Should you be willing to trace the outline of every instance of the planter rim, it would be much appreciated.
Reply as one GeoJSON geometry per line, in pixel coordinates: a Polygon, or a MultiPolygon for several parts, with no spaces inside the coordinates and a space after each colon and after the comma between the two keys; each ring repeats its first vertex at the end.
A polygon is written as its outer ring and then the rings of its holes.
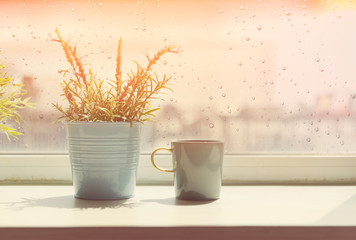
{"type": "MultiPolygon", "coordinates": [[[[78,121],[74,121],[72,122],[66,122],[63,124],[70,125],[100,125],[104,124],[109,125],[130,125],[130,122],[90,122],[78,121]]],[[[141,124],[144,125],[142,123],[138,122],[132,122],[132,125],[137,125],[141,124]]]]}
{"type": "Polygon", "coordinates": [[[172,141],[172,143],[179,144],[205,144],[203,145],[210,144],[224,144],[224,141],[220,140],[210,139],[191,139],[185,140],[186,139],[182,140],[176,140],[172,141]]]}

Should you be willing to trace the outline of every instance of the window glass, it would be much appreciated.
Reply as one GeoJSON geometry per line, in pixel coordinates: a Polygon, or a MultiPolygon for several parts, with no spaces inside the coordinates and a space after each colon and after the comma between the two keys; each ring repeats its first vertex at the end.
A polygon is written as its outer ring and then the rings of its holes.
{"type": "Polygon", "coordinates": [[[14,124],[24,135],[10,143],[4,134],[0,135],[0,153],[63,153],[67,151],[63,123],[52,124],[58,116],[51,104],[62,101],[60,86],[61,75],[58,71],[69,68],[60,45],[51,40],[57,27],[64,38],[77,45],[78,54],[93,68],[99,79],[114,79],[117,44],[121,36],[123,43],[122,53],[123,70],[126,74],[135,66],[134,59],[145,65],[147,56],[165,46],[173,43],[182,49],[180,55],[165,55],[153,69],[161,76],[165,74],[173,76],[170,86],[174,91],[161,96],[166,100],[156,103],[161,109],[154,121],[145,124],[142,152],[150,152],[153,148],[169,146],[171,140],[193,138],[211,138],[225,140],[227,153],[344,153],[355,152],[356,146],[356,33],[356,1],[293,0],[285,1],[256,0],[252,1],[232,0],[206,0],[190,1],[168,0],[133,1],[99,1],[95,0],[71,1],[32,0],[28,1],[0,1],[0,63],[7,63],[6,73],[19,83],[23,82],[37,109],[28,109],[21,112],[25,122],[20,125],[14,124]]]}

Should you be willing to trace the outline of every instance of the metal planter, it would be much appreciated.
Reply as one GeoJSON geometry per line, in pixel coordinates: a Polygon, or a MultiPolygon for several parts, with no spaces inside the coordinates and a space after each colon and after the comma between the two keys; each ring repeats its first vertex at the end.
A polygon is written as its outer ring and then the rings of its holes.
{"type": "Polygon", "coordinates": [[[136,184],[138,162],[139,162],[142,123],[134,123],[130,127],[130,123],[122,122],[102,122],[98,123],[76,122],[66,123],[66,133],[68,144],[72,171],[73,183],[75,191],[75,197],[85,199],[102,200],[125,199],[134,196],[134,192],[136,184]]]}

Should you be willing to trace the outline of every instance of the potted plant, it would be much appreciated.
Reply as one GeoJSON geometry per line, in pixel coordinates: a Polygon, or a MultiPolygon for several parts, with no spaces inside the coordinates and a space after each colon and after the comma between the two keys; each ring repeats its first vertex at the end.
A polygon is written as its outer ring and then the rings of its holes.
{"type": "Polygon", "coordinates": [[[33,107],[33,104],[29,102],[30,98],[31,97],[23,98],[26,92],[23,88],[23,84],[13,84],[12,78],[8,77],[3,71],[6,65],[0,65],[0,131],[5,133],[9,141],[13,138],[18,138],[16,137],[23,134],[21,133],[11,126],[11,124],[7,121],[13,121],[19,124],[22,119],[18,111],[27,107],[33,107]]]}
{"type": "Polygon", "coordinates": [[[153,57],[147,57],[148,63],[145,68],[135,61],[136,69],[130,71],[125,78],[121,70],[121,53],[122,39],[118,42],[115,79],[106,81],[98,79],[90,67],[86,69],[86,65],[78,55],[76,46],[63,39],[57,28],[55,32],[57,37],[53,40],[60,43],[64,51],[67,60],[70,65],[70,70],[62,71],[64,78],[61,82],[63,93],[68,105],[63,107],[57,103],[52,105],[61,113],[59,120],[65,120],[66,131],[72,170],[73,183],[75,191],[75,197],[86,199],[99,199],[104,200],[129,198],[133,196],[136,183],[137,169],[140,151],[141,133],[142,123],[149,120],[159,108],[152,108],[151,100],[159,98],[159,93],[168,88],[167,84],[171,78],[165,75],[161,78],[151,69],[165,53],[178,53],[178,49],[173,46],[166,47],[157,52],[153,57]]]}

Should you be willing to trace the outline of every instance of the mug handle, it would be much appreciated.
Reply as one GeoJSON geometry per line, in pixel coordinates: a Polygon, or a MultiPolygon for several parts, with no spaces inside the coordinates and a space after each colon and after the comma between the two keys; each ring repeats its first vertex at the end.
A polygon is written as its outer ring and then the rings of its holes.
{"type": "Polygon", "coordinates": [[[171,154],[173,151],[173,149],[163,148],[159,148],[155,150],[154,150],[151,155],[151,161],[154,167],[159,170],[165,172],[171,172],[171,173],[175,172],[175,167],[176,169],[175,165],[174,168],[172,170],[168,169],[164,169],[160,167],[157,165],[156,164],[154,161],[154,157],[156,153],[157,152],[161,150],[169,151],[171,154]]]}

